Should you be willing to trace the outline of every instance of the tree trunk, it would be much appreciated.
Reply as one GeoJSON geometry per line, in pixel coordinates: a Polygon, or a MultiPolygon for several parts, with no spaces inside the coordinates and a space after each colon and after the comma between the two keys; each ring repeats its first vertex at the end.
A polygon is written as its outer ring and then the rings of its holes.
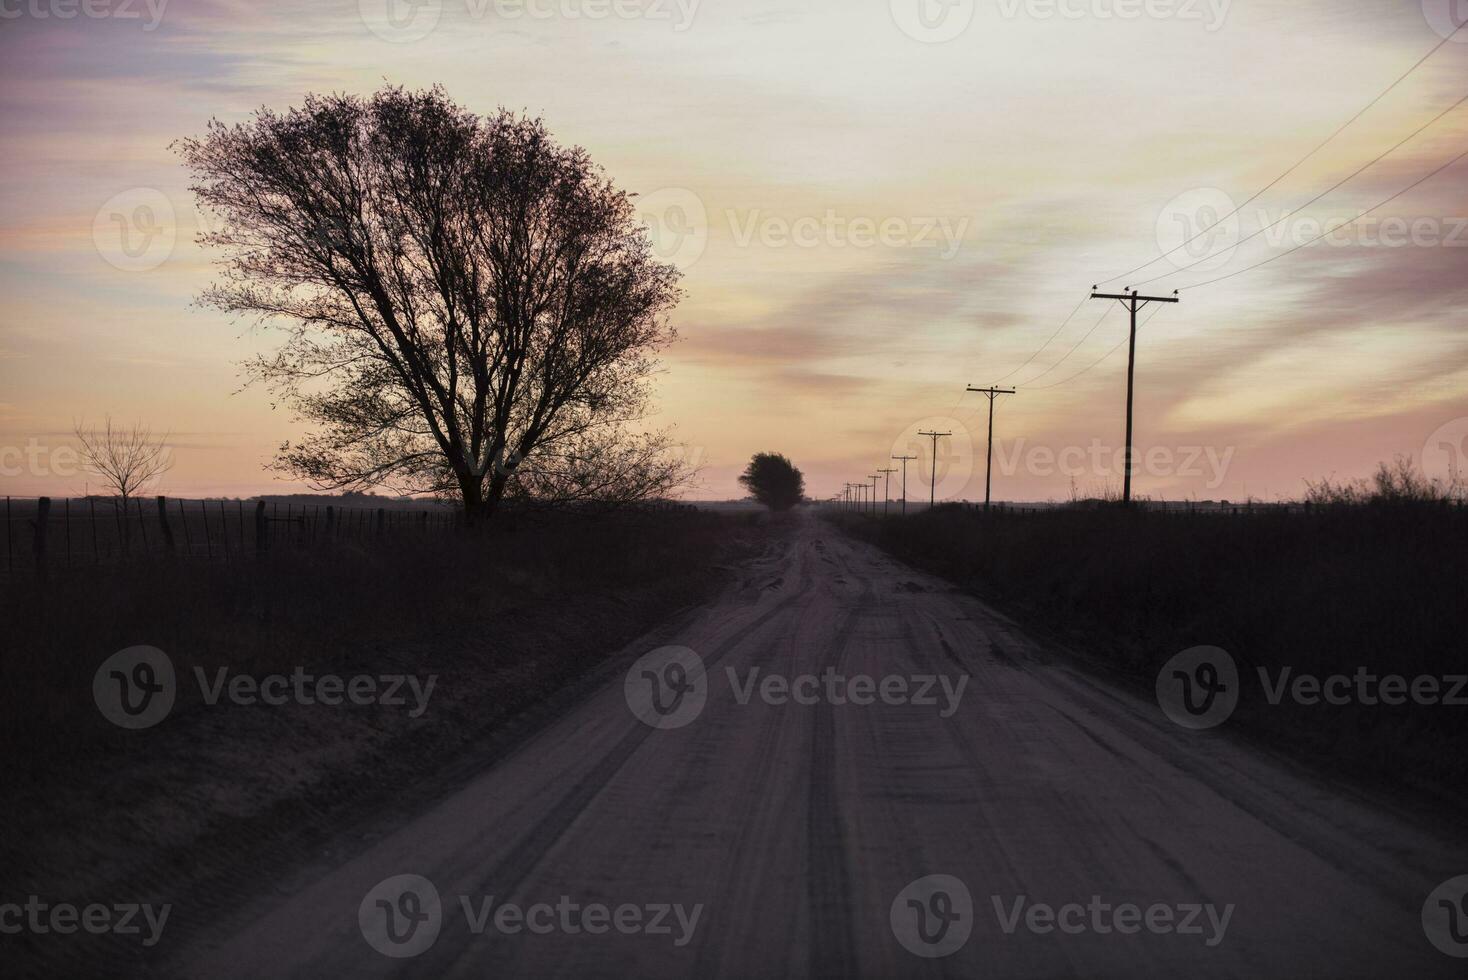
{"type": "Polygon", "coordinates": [[[463,521],[465,526],[471,528],[482,525],[487,522],[489,515],[486,511],[482,485],[478,479],[460,479],[463,521]]]}

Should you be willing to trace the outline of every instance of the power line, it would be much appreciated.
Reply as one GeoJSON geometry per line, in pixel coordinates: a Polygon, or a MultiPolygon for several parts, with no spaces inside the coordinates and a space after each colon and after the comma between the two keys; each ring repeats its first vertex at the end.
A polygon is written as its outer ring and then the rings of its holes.
{"type": "Polygon", "coordinates": [[[992,383],[997,384],[1006,380],[1026,367],[1053,341],[1075,316],[1088,300],[1090,296],[1083,296],[1076,306],[1043,344],[1020,365],[992,383]]]}
{"type": "Polygon", "coordinates": [[[1441,40],[1359,111],[1283,172],[1253,194],[1229,213],[1206,227],[1201,229],[1189,239],[1134,268],[1100,281],[1104,284],[1132,275],[1152,265],[1191,243],[1214,228],[1238,214],[1242,209],[1272,188],[1296,170],[1307,160],[1326,146],[1394,89],[1467,25],[1466,21],[1441,40]]]}
{"type": "Polygon", "coordinates": [[[1309,240],[1254,264],[1219,277],[1183,287],[1190,290],[1213,284],[1253,270],[1306,247],[1348,226],[1413,189],[1468,156],[1468,149],[1448,161],[1391,196],[1356,215],[1351,221],[1336,228],[1332,228],[1309,240]]]}
{"type": "Polygon", "coordinates": [[[1064,362],[1087,340],[1110,314],[1114,308],[1109,306],[1085,334],[1058,360],[1043,371],[1026,382],[1019,383],[1020,387],[1029,388],[1034,382],[1047,375],[1064,362]]]}
{"type": "MultiPolygon", "coordinates": [[[[1258,229],[1229,247],[1235,249],[1286,220],[1295,213],[1311,206],[1383,159],[1420,134],[1425,130],[1468,100],[1468,93],[1386,151],[1296,209],[1283,215],[1275,221],[1258,229]]],[[[1221,252],[1207,254],[1194,261],[1136,284],[1138,286],[1145,285],[1187,270],[1221,254],[1221,252]]]]}
{"type": "MultiPolygon", "coordinates": [[[[1069,376],[1051,384],[1034,388],[1028,390],[1045,390],[1063,385],[1083,375],[1108,359],[1129,341],[1125,335],[1120,341],[1104,354],[1079,371],[1069,376]]],[[[1138,328],[1144,327],[1162,308],[1157,306],[1149,312],[1138,324],[1138,328]]]]}

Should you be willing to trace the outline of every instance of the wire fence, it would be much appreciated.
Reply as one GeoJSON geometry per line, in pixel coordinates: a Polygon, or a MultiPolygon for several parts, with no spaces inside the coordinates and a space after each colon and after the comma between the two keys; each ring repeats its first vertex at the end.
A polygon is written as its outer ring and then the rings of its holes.
{"type": "MultiPolygon", "coordinates": [[[[162,496],[128,498],[93,496],[78,498],[22,497],[4,497],[5,530],[2,574],[46,573],[47,569],[163,557],[212,561],[250,560],[273,550],[324,548],[338,543],[385,544],[406,538],[451,533],[464,526],[462,513],[456,508],[437,505],[358,506],[249,499],[187,500],[162,496]]],[[[643,502],[623,509],[640,513],[691,512],[697,509],[686,503],[659,500],[643,502]]]]}
{"type": "MultiPolygon", "coordinates": [[[[1150,501],[1134,499],[1128,506],[1132,511],[1187,517],[1192,516],[1248,517],[1281,514],[1305,514],[1319,513],[1342,505],[1313,503],[1309,501],[1282,501],[1276,502],[1254,501],[1233,502],[1225,501],[1150,501]]],[[[1107,509],[1120,507],[1118,500],[1032,504],[1028,503],[994,502],[987,508],[994,513],[1028,515],[1107,509]]],[[[983,502],[959,501],[940,502],[932,508],[924,501],[909,501],[914,515],[932,509],[955,509],[966,512],[981,512],[987,509],[983,502]]],[[[841,512],[882,516],[884,511],[883,502],[855,504],[829,500],[821,506],[841,512]]],[[[1468,509],[1468,501],[1460,497],[1433,502],[1438,506],[1458,512],[1468,509]]],[[[886,509],[888,516],[900,515],[900,501],[890,501],[886,509]]]]}
{"type": "Polygon", "coordinates": [[[360,507],[271,502],[263,500],[188,500],[153,497],[17,498],[5,497],[4,569],[7,573],[44,572],[51,567],[112,563],[127,559],[159,556],[226,561],[252,558],[271,549],[312,547],[335,542],[450,531],[461,524],[459,513],[445,508],[360,507]]]}

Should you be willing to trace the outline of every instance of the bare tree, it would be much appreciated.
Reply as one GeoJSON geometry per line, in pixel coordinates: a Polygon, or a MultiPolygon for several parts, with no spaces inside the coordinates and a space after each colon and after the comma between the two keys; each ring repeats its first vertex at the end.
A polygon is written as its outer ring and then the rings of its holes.
{"type": "Polygon", "coordinates": [[[127,502],[172,467],[172,458],[166,435],[155,439],[149,428],[141,424],[135,424],[130,428],[115,427],[111,418],[107,416],[101,429],[88,428],[82,423],[75,424],[74,432],[79,444],[79,454],[82,467],[102,480],[103,484],[126,506],[127,502]]]}
{"type": "Polygon", "coordinates": [[[482,119],[453,103],[441,88],[414,92],[390,86],[365,100],[348,95],[314,96],[282,115],[262,108],[249,123],[230,127],[212,121],[204,138],[177,143],[200,202],[223,220],[219,230],[201,238],[225,255],[223,278],[201,297],[206,304],[285,325],[286,341],[273,355],[250,362],[251,377],[269,384],[315,431],[281,450],[275,464],[325,490],[374,486],[457,497],[470,521],[486,518],[506,496],[527,495],[542,500],[638,500],[665,494],[687,477],[665,434],[643,430],[657,352],[675,338],[666,318],[679,297],[676,269],[656,261],[627,194],[617,190],[582,149],[555,145],[541,121],[506,112],[482,119]]]}

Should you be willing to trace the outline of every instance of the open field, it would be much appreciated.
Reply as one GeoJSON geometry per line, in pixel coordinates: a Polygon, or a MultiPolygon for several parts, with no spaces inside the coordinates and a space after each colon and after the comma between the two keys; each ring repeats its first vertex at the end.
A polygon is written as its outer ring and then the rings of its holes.
{"type": "Polygon", "coordinates": [[[1178,652],[1201,644],[1224,648],[1237,662],[1244,687],[1230,724],[1252,732],[1280,752],[1308,759],[1328,771],[1461,800],[1468,763],[1467,705],[1301,704],[1290,698],[1271,705],[1257,671],[1267,669],[1273,685],[1284,667],[1294,675],[1354,675],[1360,667],[1377,676],[1464,675],[1461,619],[1455,611],[1468,591],[1468,508],[1420,501],[1395,505],[1325,506],[1228,514],[1113,507],[1055,508],[1027,513],[945,506],[902,519],[838,518],[843,528],[912,564],[943,576],[1062,641],[1072,641],[1095,662],[1150,689],[1163,665],[1178,652]]]}

